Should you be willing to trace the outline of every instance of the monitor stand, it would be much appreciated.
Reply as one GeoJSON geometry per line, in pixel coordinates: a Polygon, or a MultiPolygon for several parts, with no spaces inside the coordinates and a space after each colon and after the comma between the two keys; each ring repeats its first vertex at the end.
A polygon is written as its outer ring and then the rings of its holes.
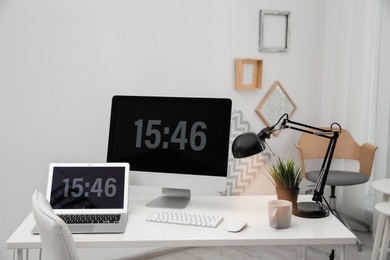
{"type": "Polygon", "coordinates": [[[161,196],[150,202],[145,205],[148,207],[165,208],[182,209],[186,207],[189,202],[191,197],[191,193],[190,190],[184,189],[178,189],[162,188],[161,196]]]}

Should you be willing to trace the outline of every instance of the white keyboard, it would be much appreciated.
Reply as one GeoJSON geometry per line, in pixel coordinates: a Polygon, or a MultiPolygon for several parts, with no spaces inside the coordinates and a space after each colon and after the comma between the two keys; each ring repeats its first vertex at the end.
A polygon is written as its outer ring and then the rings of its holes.
{"type": "Polygon", "coordinates": [[[219,216],[212,215],[196,214],[186,212],[176,211],[156,211],[150,216],[145,221],[162,223],[177,224],[196,226],[205,227],[210,227],[215,228],[223,221],[223,217],[219,216]]]}

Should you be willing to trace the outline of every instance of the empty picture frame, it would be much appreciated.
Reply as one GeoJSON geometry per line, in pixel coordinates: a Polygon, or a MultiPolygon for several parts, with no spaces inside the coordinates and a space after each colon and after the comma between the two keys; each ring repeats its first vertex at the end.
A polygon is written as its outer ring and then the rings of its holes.
{"type": "Polygon", "coordinates": [[[262,88],[262,78],[263,64],[263,60],[259,59],[236,59],[235,64],[236,69],[235,82],[235,89],[240,90],[256,90],[262,88]]]}
{"type": "Polygon", "coordinates": [[[278,11],[260,10],[259,33],[259,52],[286,52],[289,47],[290,21],[290,12],[286,11],[278,11]]]}
{"type": "MultiPolygon", "coordinates": [[[[277,123],[280,117],[286,113],[287,113],[290,118],[297,108],[297,107],[293,101],[280,83],[279,81],[275,81],[270,89],[256,108],[255,111],[267,126],[271,126],[277,123]]],[[[272,132],[276,136],[278,135],[279,131],[272,132]]]]}

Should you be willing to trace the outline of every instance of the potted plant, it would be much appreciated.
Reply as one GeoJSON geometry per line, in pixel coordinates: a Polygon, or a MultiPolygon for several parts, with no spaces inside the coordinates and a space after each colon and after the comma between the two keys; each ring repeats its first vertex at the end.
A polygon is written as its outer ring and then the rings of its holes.
{"type": "Polygon", "coordinates": [[[304,176],[303,173],[303,167],[299,165],[293,160],[289,159],[285,161],[280,158],[278,158],[276,162],[268,169],[271,179],[271,181],[275,186],[278,199],[283,199],[291,201],[295,206],[297,201],[299,191],[299,186],[304,176]]]}

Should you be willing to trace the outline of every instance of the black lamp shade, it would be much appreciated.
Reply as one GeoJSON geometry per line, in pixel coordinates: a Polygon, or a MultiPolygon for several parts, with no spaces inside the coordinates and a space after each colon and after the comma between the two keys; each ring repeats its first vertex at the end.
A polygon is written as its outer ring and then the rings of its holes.
{"type": "Polygon", "coordinates": [[[238,136],[233,142],[232,147],[232,151],[234,158],[242,158],[254,155],[261,152],[266,148],[263,140],[261,140],[259,136],[257,134],[248,132],[250,133],[245,133],[238,136]]]}

